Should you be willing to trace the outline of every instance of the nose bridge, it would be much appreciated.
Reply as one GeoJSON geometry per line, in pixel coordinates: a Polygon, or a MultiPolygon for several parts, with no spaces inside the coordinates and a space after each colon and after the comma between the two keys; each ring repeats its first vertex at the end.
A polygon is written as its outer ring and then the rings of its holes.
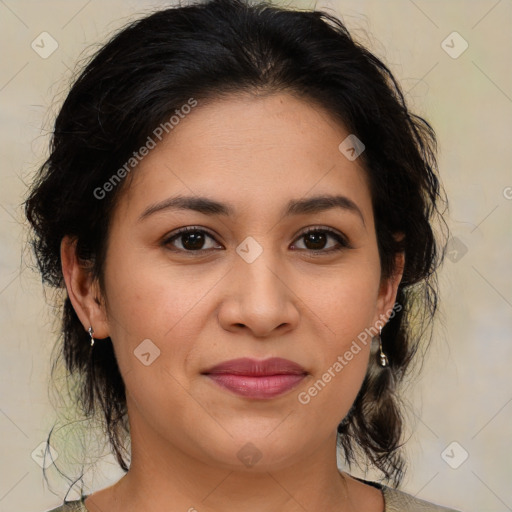
{"type": "Polygon", "coordinates": [[[235,266],[235,272],[240,273],[242,281],[246,288],[244,295],[249,296],[257,296],[268,301],[277,301],[281,300],[281,296],[283,284],[279,276],[279,270],[281,266],[279,262],[279,257],[268,243],[265,247],[253,237],[247,237],[237,248],[237,253],[240,259],[235,266]]]}
{"type": "Polygon", "coordinates": [[[251,329],[255,335],[266,335],[276,328],[283,324],[296,324],[298,314],[293,305],[293,294],[284,281],[284,270],[278,252],[270,246],[263,247],[263,237],[258,242],[255,238],[249,237],[237,247],[238,259],[234,264],[233,271],[235,275],[232,278],[237,290],[235,294],[237,298],[236,313],[235,317],[231,317],[231,321],[239,325],[242,324],[251,329]]]}

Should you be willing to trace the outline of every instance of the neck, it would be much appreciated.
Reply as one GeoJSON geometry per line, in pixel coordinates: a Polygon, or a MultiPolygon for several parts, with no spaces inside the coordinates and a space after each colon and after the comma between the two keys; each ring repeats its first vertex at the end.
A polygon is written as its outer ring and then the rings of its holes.
{"type": "Polygon", "coordinates": [[[153,512],[185,511],[192,512],[204,512],[233,511],[256,512],[267,511],[294,512],[336,510],[340,512],[353,511],[349,498],[348,478],[344,477],[337,468],[336,453],[336,433],[300,458],[296,456],[290,465],[280,465],[279,469],[266,468],[257,464],[251,467],[219,467],[184,452],[160,437],[143,422],[130,422],[131,447],[131,462],[129,472],[112,487],[96,493],[87,499],[85,503],[89,512],[103,511],[116,512],[132,512],[149,509],[153,512]]]}

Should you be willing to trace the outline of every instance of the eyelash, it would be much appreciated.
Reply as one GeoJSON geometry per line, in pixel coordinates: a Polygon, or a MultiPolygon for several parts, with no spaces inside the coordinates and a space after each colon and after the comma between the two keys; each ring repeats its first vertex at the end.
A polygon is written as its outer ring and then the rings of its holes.
{"type": "MultiPolygon", "coordinates": [[[[333,238],[339,243],[339,246],[334,248],[318,250],[298,249],[298,250],[307,252],[316,256],[327,255],[341,250],[354,248],[344,236],[329,228],[317,227],[311,227],[299,235],[296,240],[302,238],[311,233],[326,233],[333,238]]],[[[202,228],[192,226],[188,226],[177,231],[170,236],[165,238],[163,242],[163,246],[168,246],[173,241],[182,235],[188,233],[202,233],[213,239],[217,243],[214,236],[209,232],[202,228]]],[[[173,248],[175,249],[170,249],[175,252],[188,253],[192,255],[201,255],[201,253],[212,250],[211,249],[187,250],[173,248]]]]}

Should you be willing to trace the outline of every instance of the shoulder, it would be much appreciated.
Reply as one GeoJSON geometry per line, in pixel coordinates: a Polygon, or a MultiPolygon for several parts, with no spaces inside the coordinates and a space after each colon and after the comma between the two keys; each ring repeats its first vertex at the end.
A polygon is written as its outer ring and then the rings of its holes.
{"type": "Polygon", "coordinates": [[[79,500],[75,500],[77,501],[69,501],[58,507],[48,511],[49,512],[87,512],[87,510],[83,504],[83,502],[79,500]]]}
{"type": "Polygon", "coordinates": [[[382,488],[385,504],[385,512],[454,512],[460,512],[450,508],[446,508],[436,504],[419,499],[402,491],[388,487],[383,485],[382,488]]]}
{"type": "Polygon", "coordinates": [[[404,492],[404,491],[389,487],[381,483],[364,479],[359,477],[352,477],[361,482],[381,490],[384,500],[385,507],[384,512],[461,512],[454,509],[448,508],[429,502],[422,500],[404,492]]]}

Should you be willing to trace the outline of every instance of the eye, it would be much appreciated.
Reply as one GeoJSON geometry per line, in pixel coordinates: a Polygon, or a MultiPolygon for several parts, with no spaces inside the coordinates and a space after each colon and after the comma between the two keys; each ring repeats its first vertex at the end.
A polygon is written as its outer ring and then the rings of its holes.
{"type": "Polygon", "coordinates": [[[192,252],[206,251],[207,250],[216,247],[209,247],[205,248],[204,245],[207,239],[214,240],[213,236],[203,229],[191,226],[182,228],[170,236],[165,239],[163,243],[165,246],[172,245],[179,251],[192,252]],[[174,241],[178,241],[181,247],[178,247],[173,244],[174,241]]]}
{"type": "MultiPolygon", "coordinates": [[[[313,227],[302,233],[297,240],[304,239],[304,248],[298,248],[301,250],[305,250],[315,255],[320,255],[333,252],[352,247],[344,235],[327,228],[313,227]],[[333,240],[338,244],[330,247],[325,247],[329,239],[333,240]]],[[[180,229],[164,239],[163,246],[172,246],[172,250],[179,252],[198,253],[212,249],[221,249],[224,247],[210,243],[210,247],[204,247],[208,239],[216,243],[215,238],[205,230],[193,226],[190,226],[180,229]]],[[[294,251],[297,248],[292,245],[294,251]]]]}
{"type": "Polygon", "coordinates": [[[305,249],[314,254],[323,254],[330,253],[344,249],[352,248],[352,246],[344,235],[330,229],[317,227],[313,227],[302,233],[297,240],[304,239],[305,249]],[[329,238],[333,239],[339,244],[326,248],[325,246],[329,238]]]}

